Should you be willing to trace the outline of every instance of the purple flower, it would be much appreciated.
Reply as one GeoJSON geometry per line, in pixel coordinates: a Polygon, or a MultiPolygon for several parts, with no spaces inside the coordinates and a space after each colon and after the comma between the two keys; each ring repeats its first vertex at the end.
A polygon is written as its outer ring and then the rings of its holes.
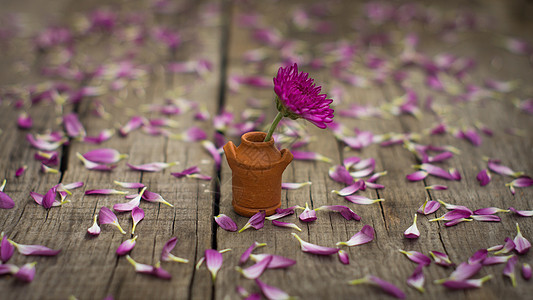
{"type": "Polygon", "coordinates": [[[161,260],[164,261],[173,261],[183,263],[188,263],[189,260],[183,258],[177,257],[170,253],[174,248],[177,242],[177,237],[174,237],[167,241],[163,247],[161,255],[161,260]]]}
{"type": "Polygon", "coordinates": [[[391,283],[372,275],[368,275],[363,278],[350,281],[349,282],[350,285],[356,285],[364,283],[371,284],[378,286],[384,291],[392,296],[393,296],[399,299],[405,299],[405,293],[398,288],[398,287],[391,283]]]}
{"type": "Polygon", "coordinates": [[[410,181],[420,181],[424,179],[428,176],[428,172],[424,171],[416,171],[416,172],[406,175],[406,179],[407,179],[410,181]]]}
{"type": "Polygon", "coordinates": [[[298,67],[296,63],[286,68],[280,68],[277,75],[274,79],[274,90],[277,96],[276,100],[278,109],[283,115],[292,119],[303,118],[314,124],[318,127],[323,129],[327,127],[325,123],[331,123],[333,118],[333,109],[330,108],[330,104],[334,101],[331,99],[327,99],[327,94],[320,94],[322,87],[314,85],[314,80],[308,77],[309,73],[298,72],[298,67]]]}
{"type": "Polygon", "coordinates": [[[214,217],[215,221],[221,228],[225,230],[234,232],[238,230],[238,228],[235,222],[228,216],[224,214],[218,214],[220,215],[214,217]]]}

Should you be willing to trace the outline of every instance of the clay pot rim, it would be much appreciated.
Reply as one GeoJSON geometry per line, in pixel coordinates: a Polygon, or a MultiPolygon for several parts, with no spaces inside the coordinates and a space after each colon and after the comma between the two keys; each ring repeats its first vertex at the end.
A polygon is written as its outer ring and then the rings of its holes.
{"type": "Polygon", "coordinates": [[[269,141],[265,142],[263,141],[266,135],[266,133],[264,132],[256,131],[253,131],[245,133],[241,136],[241,142],[250,146],[257,147],[269,147],[273,145],[274,143],[274,138],[272,137],[269,141]],[[261,136],[260,140],[262,141],[253,141],[248,138],[251,138],[252,136],[257,137],[261,136]]]}

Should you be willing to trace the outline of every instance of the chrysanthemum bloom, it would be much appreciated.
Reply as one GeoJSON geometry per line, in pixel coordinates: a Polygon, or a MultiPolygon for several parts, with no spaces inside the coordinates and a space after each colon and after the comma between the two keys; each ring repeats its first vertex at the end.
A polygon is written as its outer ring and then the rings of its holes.
{"type": "Polygon", "coordinates": [[[298,72],[298,67],[296,63],[294,65],[284,68],[279,69],[277,75],[273,80],[274,84],[274,90],[276,94],[276,100],[277,108],[279,112],[272,124],[264,141],[270,140],[273,132],[282,117],[288,117],[294,120],[300,118],[305,119],[323,129],[327,127],[326,123],[331,123],[334,116],[333,114],[334,110],[330,108],[330,104],[334,101],[331,99],[327,99],[327,94],[320,94],[322,86],[318,86],[314,83],[314,79],[308,77],[309,73],[298,72]]]}

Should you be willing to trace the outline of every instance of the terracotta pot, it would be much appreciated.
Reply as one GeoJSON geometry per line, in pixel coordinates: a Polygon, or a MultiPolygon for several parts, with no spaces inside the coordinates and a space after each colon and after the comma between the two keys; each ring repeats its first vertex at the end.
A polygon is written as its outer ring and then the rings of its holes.
{"type": "Polygon", "coordinates": [[[285,169],[292,160],[294,156],[286,149],[279,151],[274,144],[274,138],[267,142],[262,142],[267,134],[263,132],[249,132],[241,135],[241,144],[237,147],[230,141],[223,147],[229,165],[232,170],[232,182],[233,200],[232,202],[235,212],[240,215],[249,217],[262,210],[266,211],[266,216],[274,214],[276,209],[280,207],[281,203],[281,192],[282,174],[285,169]]]}

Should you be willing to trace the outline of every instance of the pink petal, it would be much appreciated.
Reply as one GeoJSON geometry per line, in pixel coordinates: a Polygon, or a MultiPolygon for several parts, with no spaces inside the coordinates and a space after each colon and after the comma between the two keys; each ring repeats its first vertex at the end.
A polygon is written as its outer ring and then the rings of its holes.
{"type": "Polygon", "coordinates": [[[56,194],[57,187],[55,186],[48,190],[47,192],[44,196],[42,202],[42,206],[47,209],[51,208],[54,202],[55,202],[56,194]]]}
{"type": "Polygon", "coordinates": [[[487,207],[489,208],[484,208],[476,210],[473,213],[476,215],[490,215],[495,214],[499,212],[509,212],[509,210],[506,210],[494,207],[487,207]]]}
{"type": "Polygon", "coordinates": [[[495,252],[494,254],[506,254],[514,250],[516,246],[512,238],[506,237],[505,239],[505,243],[502,248],[495,252]]]}
{"type": "Polygon", "coordinates": [[[324,256],[331,255],[336,253],[341,249],[337,248],[333,248],[316,245],[302,240],[297,234],[293,233],[290,233],[300,242],[301,250],[304,252],[310,253],[318,255],[326,255],[324,256]]]}
{"type": "Polygon", "coordinates": [[[140,205],[141,195],[138,195],[130,201],[125,203],[120,203],[113,205],[113,209],[118,212],[122,212],[131,211],[136,207],[137,207],[140,205]]]}
{"type": "Polygon", "coordinates": [[[412,287],[416,289],[422,293],[424,293],[425,290],[423,286],[424,285],[425,277],[424,279],[423,269],[424,265],[423,264],[419,264],[416,268],[412,275],[407,279],[407,284],[412,287]]]}
{"type": "Polygon", "coordinates": [[[136,242],[137,236],[133,237],[135,238],[129,239],[120,244],[116,251],[116,253],[118,256],[122,256],[127,254],[133,249],[136,244],[136,242]]]}
{"type": "Polygon", "coordinates": [[[342,264],[348,265],[349,263],[349,256],[347,252],[343,250],[339,250],[338,255],[340,260],[342,264]]]}
{"type": "Polygon", "coordinates": [[[424,203],[417,211],[419,213],[426,215],[436,212],[440,207],[440,203],[436,201],[426,199],[426,200],[424,203]]]}
{"type": "Polygon", "coordinates": [[[216,276],[222,265],[223,261],[223,259],[222,254],[215,250],[211,249],[206,249],[204,254],[206,266],[207,268],[211,273],[213,282],[216,280],[216,276]]]}
{"type": "Polygon", "coordinates": [[[266,215],[265,211],[260,211],[252,216],[248,221],[239,231],[239,233],[251,227],[252,227],[257,230],[263,228],[264,224],[265,216],[266,215]]]}
{"type": "Polygon", "coordinates": [[[17,120],[17,124],[19,128],[24,129],[30,129],[33,125],[33,121],[31,117],[25,112],[22,112],[19,116],[17,120]]]}
{"type": "Polygon", "coordinates": [[[1,241],[0,248],[0,259],[4,264],[7,263],[12,256],[15,250],[15,248],[8,240],[6,236],[3,236],[1,241]]]}
{"type": "Polygon", "coordinates": [[[114,181],[114,183],[124,188],[133,189],[137,189],[145,187],[146,186],[142,183],[132,182],[124,182],[114,181]]]}
{"type": "Polygon", "coordinates": [[[484,282],[488,281],[492,278],[492,274],[479,279],[457,280],[448,280],[443,283],[443,286],[453,290],[460,290],[476,288],[480,288],[484,282]]]}
{"type": "Polygon", "coordinates": [[[512,256],[507,262],[505,268],[504,266],[503,275],[509,277],[511,280],[513,288],[514,287],[516,287],[516,283],[515,268],[516,264],[518,261],[518,257],[516,256],[512,256]]]}
{"type": "Polygon", "coordinates": [[[470,278],[475,275],[481,270],[482,266],[483,265],[479,262],[471,264],[464,262],[457,267],[455,271],[450,274],[449,279],[456,281],[462,281],[470,278]]]}
{"type": "Polygon", "coordinates": [[[511,186],[516,187],[520,187],[520,188],[532,186],[533,184],[533,179],[527,176],[523,176],[513,180],[510,184],[511,186]]]}
{"type": "Polygon", "coordinates": [[[473,219],[465,218],[459,218],[450,221],[446,223],[445,224],[446,227],[449,227],[454,226],[460,223],[464,222],[468,222],[473,221],[473,219]]]}
{"type": "Polygon", "coordinates": [[[310,209],[307,202],[306,201],[306,206],[303,212],[299,215],[299,219],[303,222],[312,222],[316,220],[317,218],[316,211],[310,209]]]}
{"type": "Polygon", "coordinates": [[[471,218],[477,221],[492,222],[500,222],[501,220],[501,218],[495,215],[472,215],[471,218]]]}
{"type": "Polygon", "coordinates": [[[207,175],[199,174],[193,174],[189,175],[186,175],[187,178],[194,178],[196,179],[209,181],[212,180],[212,177],[207,175]]]}
{"type": "Polygon", "coordinates": [[[2,191],[0,191],[0,208],[3,209],[10,209],[14,207],[15,205],[13,199],[2,191]]]}
{"type": "Polygon", "coordinates": [[[525,217],[532,217],[533,215],[533,210],[517,210],[513,207],[509,207],[509,209],[520,216],[525,217]]]}
{"type": "Polygon", "coordinates": [[[532,276],[532,269],[530,265],[528,263],[524,263],[522,267],[522,275],[525,280],[529,280],[532,276]]]}
{"type": "Polygon", "coordinates": [[[69,137],[82,137],[86,135],[85,129],[79,120],[78,115],[75,113],[69,113],[63,117],[63,123],[66,132],[69,137]]]}
{"type": "Polygon", "coordinates": [[[518,177],[522,175],[524,173],[520,172],[516,172],[511,169],[507,166],[501,165],[499,160],[491,159],[488,162],[488,167],[491,171],[502,175],[506,175],[514,177],[518,177]]]}
{"type": "Polygon", "coordinates": [[[250,254],[250,258],[254,261],[256,262],[261,261],[268,257],[271,257],[272,259],[266,268],[271,269],[283,269],[291,266],[297,263],[295,262],[297,261],[281,256],[277,255],[265,254],[250,254]]]}
{"type": "Polygon", "coordinates": [[[170,253],[174,248],[177,242],[177,237],[173,237],[167,241],[163,247],[161,255],[161,260],[164,261],[173,261],[183,263],[187,263],[188,261],[189,260],[177,257],[170,253]]]}
{"type": "Polygon", "coordinates": [[[17,169],[15,173],[15,177],[18,177],[22,176],[27,169],[28,167],[25,165],[17,169]]]}
{"type": "Polygon", "coordinates": [[[514,241],[515,245],[515,250],[520,254],[524,254],[528,252],[531,246],[531,244],[527,239],[522,236],[518,223],[516,223],[517,230],[517,234],[513,241],[514,241]]]}
{"type": "Polygon", "coordinates": [[[402,291],[396,286],[391,283],[372,275],[368,275],[363,278],[350,281],[349,284],[354,285],[365,283],[373,284],[374,285],[379,286],[382,290],[390,295],[399,299],[405,299],[405,293],[402,291]]]}
{"type": "Polygon", "coordinates": [[[26,264],[19,268],[17,272],[13,274],[15,278],[16,278],[21,281],[26,282],[32,282],[34,278],[35,274],[35,266],[36,262],[32,262],[34,263],[30,263],[26,264]]]}
{"type": "Polygon", "coordinates": [[[446,254],[436,251],[430,251],[430,254],[433,258],[436,264],[446,267],[452,266],[454,265],[446,254]]]}
{"type": "Polygon", "coordinates": [[[510,255],[508,256],[494,256],[488,257],[483,260],[482,265],[485,266],[500,264],[506,263],[511,257],[517,257],[514,255],[510,255]]]}
{"type": "Polygon", "coordinates": [[[400,250],[398,251],[407,256],[407,258],[414,262],[418,264],[422,264],[422,265],[426,266],[431,264],[431,259],[427,256],[419,252],[415,251],[408,251],[400,250]]]}
{"type": "Polygon", "coordinates": [[[88,160],[79,153],[76,153],[76,155],[82,162],[86,168],[90,170],[107,171],[112,171],[115,167],[116,169],[116,165],[108,165],[95,163],[88,160]]]}
{"type": "Polygon", "coordinates": [[[384,199],[370,199],[366,197],[357,195],[349,195],[344,197],[347,200],[355,204],[365,205],[372,204],[378,202],[384,201],[384,199]]]}
{"type": "Polygon", "coordinates": [[[464,218],[467,218],[471,216],[472,214],[471,212],[463,210],[456,209],[450,211],[438,218],[430,220],[430,222],[433,221],[443,220],[448,221],[464,218]]]}
{"type": "Polygon", "coordinates": [[[476,252],[468,259],[468,263],[470,264],[481,263],[487,258],[488,254],[488,250],[486,249],[481,249],[476,252]]]}
{"type": "Polygon", "coordinates": [[[416,172],[406,175],[406,179],[410,181],[420,181],[424,179],[428,176],[428,172],[424,171],[416,171],[416,172]]]}
{"type": "Polygon", "coordinates": [[[24,245],[16,243],[12,241],[10,241],[15,247],[20,254],[28,256],[32,255],[37,256],[55,256],[61,252],[61,250],[54,250],[44,246],[40,245],[24,245]]]}
{"type": "Polygon", "coordinates": [[[416,225],[417,215],[415,214],[413,223],[409,228],[404,231],[404,236],[405,238],[414,239],[418,238],[420,235],[420,233],[416,225]]]}
{"type": "Polygon", "coordinates": [[[308,182],[298,183],[282,183],[282,189],[291,190],[298,189],[305,186],[310,185],[311,185],[311,182],[309,180],[308,182]]]}
{"type": "Polygon", "coordinates": [[[279,227],[290,228],[295,229],[299,231],[302,231],[296,224],[288,222],[284,222],[276,220],[272,220],[272,224],[275,226],[279,227]]]}
{"type": "Polygon", "coordinates": [[[288,295],[288,294],[281,290],[275,287],[271,286],[268,285],[264,283],[257,278],[258,279],[255,279],[256,284],[260,287],[261,291],[265,297],[269,300],[288,300],[292,298],[288,295]]]}
{"type": "Polygon", "coordinates": [[[484,186],[490,183],[491,179],[491,176],[489,171],[485,169],[483,169],[477,174],[476,179],[479,181],[480,185],[480,186],[484,186]]]}
{"type": "Polygon", "coordinates": [[[255,264],[245,269],[241,269],[239,267],[237,270],[247,278],[250,279],[255,279],[259,277],[264,271],[270,263],[272,260],[272,256],[268,256],[266,257],[255,264]]]}
{"type": "Polygon", "coordinates": [[[425,189],[428,190],[447,190],[448,188],[447,186],[443,185],[429,185],[431,186],[426,186],[425,189]]]}
{"type": "Polygon", "coordinates": [[[32,134],[28,134],[27,133],[26,138],[28,141],[34,148],[45,151],[51,151],[56,149],[68,141],[68,139],[66,138],[62,138],[61,140],[54,142],[49,142],[45,140],[38,138],[40,139],[35,139],[32,134]]]}
{"type": "Polygon", "coordinates": [[[117,163],[119,161],[124,158],[126,158],[129,156],[126,154],[121,154],[117,150],[108,148],[100,148],[102,149],[98,149],[92,150],[83,154],[83,157],[88,160],[96,163],[109,164],[117,163]]]}
{"type": "Polygon", "coordinates": [[[339,242],[338,241],[337,246],[341,245],[352,246],[362,245],[371,241],[374,239],[374,230],[371,226],[367,225],[364,225],[362,229],[354,235],[346,242],[339,242]]]}
{"type": "Polygon", "coordinates": [[[359,216],[349,208],[345,206],[339,205],[333,205],[329,206],[322,206],[314,210],[316,211],[325,210],[337,212],[338,212],[347,220],[355,220],[359,221],[360,220],[360,216],[359,216]]]}
{"type": "Polygon", "coordinates": [[[252,251],[259,247],[266,246],[266,245],[267,244],[263,243],[254,242],[241,256],[239,260],[239,265],[241,265],[245,263],[251,255],[252,251]]]}
{"type": "Polygon", "coordinates": [[[314,152],[310,152],[298,151],[294,150],[290,152],[293,154],[295,160],[301,160],[316,161],[331,162],[331,159],[328,158],[320,154],[314,152]]]}
{"type": "Polygon", "coordinates": [[[265,218],[269,220],[274,220],[285,217],[286,216],[294,214],[294,210],[297,208],[304,209],[303,207],[299,206],[294,206],[284,209],[280,208],[276,209],[276,214],[275,214],[265,218]]]}
{"type": "Polygon", "coordinates": [[[88,228],[87,232],[92,235],[95,236],[99,235],[101,233],[101,229],[98,224],[97,221],[97,219],[98,215],[94,215],[94,221],[92,226],[88,228]]]}
{"type": "Polygon", "coordinates": [[[138,165],[134,165],[127,163],[127,166],[134,170],[138,171],[153,172],[158,172],[163,170],[164,169],[174,165],[178,164],[178,162],[167,163],[161,162],[152,162],[154,163],[150,163],[138,165]]]}
{"type": "Polygon", "coordinates": [[[145,193],[140,192],[142,193],[142,199],[143,199],[149,202],[153,202],[162,203],[167,205],[171,207],[175,207],[170,203],[168,202],[159,194],[147,190],[143,192],[145,193]]]}
{"type": "Polygon", "coordinates": [[[439,167],[427,163],[423,163],[425,164],[420,165],[420,168],[428,173],[428,174],[442,178],[450,180],[458,180],[458,179],[443,169],[439,167]]]}
{"type": "Polygon", "coordinates": [[[144,117],[138,116],[134,116],[121,128],[120,128],[119,132],[121,136],[127,136],[130,132],[139,128],[145,124],[149,123],[148,122],[144,117]]]}
{"type": "Polygon", "coordinates": [[[85,195],[120,195],[127,194],[128,192],[116,190],[114,189],[96,189],[94,190],[87,190],[85,191],[85,195]]]}
{"type": "Polygon", "coordinates": [[[200,171],[200,170],[197,166],[193,166],[180,172],[174,172],[170,174],[178,178],[180,178],[185,177],[185,176],[197,173],[201,172],[200,171]]]}
{"type": "Polygon", "coordinates": [[[121,233],[126,234],[126,233],[121,227],[118,222],[118,220],[115,214],[108,208],[104,206],[100,210],[98,218],[99,218],[99,222],[101,225],[104,224],[112,224],[118,228],[121,232],[121,233]]]}
{"type": "Polygon", "coordinates": [[[134,234],[136,226],[145,216],[144,210],[138,207],[134,207],[132,211],[132,219],[133,223],[132,228],[132,234],[134,234]]]}
{"type": "Polygon", "coordinates": [[[231,218],[224,214],[218,214],[220,215],[214,217],[216,223],[224,230],[234,232],[238,230],[237,224],[231,219],[231,218]]]}
{"type": "Polygon", "coordinates": [[[212,142],[208,140],[204,140],[203,142],[202,140],[202,146],[210,153],[214,160],[217,170],[219,170],[221,165],[222,157],[221,159],[221,154],[216,147],[212,142]]]}
{"type": "Polygon", "coordinates": [[[347,169],[343,166],[338,165],[333,167],[329,169],[329,176],[334,180],[338,182],[343,183],[347,185],[351,185],[354,181],[347,169]]]}

